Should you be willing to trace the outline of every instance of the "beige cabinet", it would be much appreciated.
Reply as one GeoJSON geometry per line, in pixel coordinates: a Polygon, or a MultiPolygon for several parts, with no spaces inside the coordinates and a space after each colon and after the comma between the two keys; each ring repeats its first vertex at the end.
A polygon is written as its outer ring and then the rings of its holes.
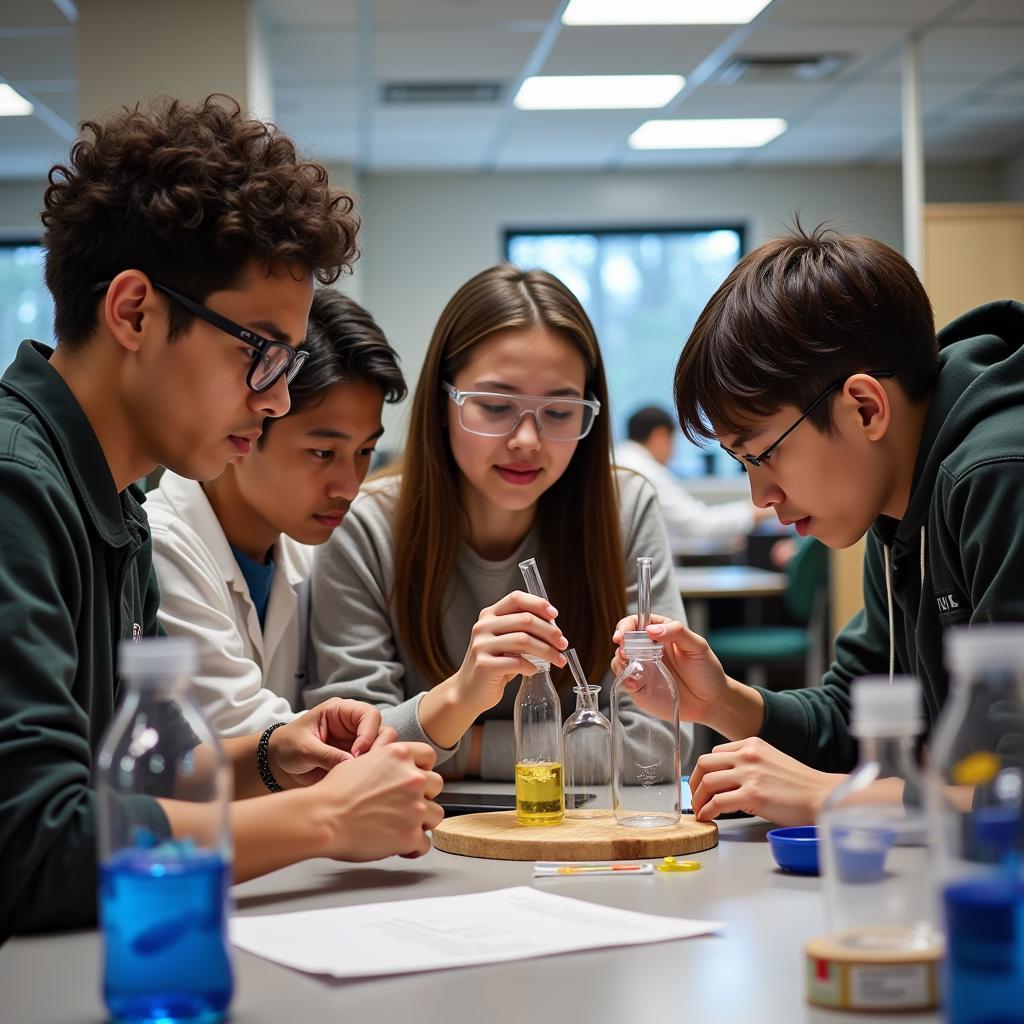
{"type": "Polygon", "coordinates": [[[923,279],[935,311],[936,327],[940,328],[971,308],[993,300],[1010,298],[1024,301],[1024,204],[993,203],[989,204],[929,204],[924,210],[924,254],[923,279]]]}
{"type": "MultiPolygon", "coordinates": [[[[1024,302],[1024,204],[986,203],[982,204],[928,204],[924,211],[924,261],[922,278],[934,308],[936,327],[941,328],[968,310],[993,300],[1014,299],[1024,302]]],[[[831,552],[831,622],[833,637],[862,605],[862,562],[864,546],[863,540],[849,549],[831,552]]]]}

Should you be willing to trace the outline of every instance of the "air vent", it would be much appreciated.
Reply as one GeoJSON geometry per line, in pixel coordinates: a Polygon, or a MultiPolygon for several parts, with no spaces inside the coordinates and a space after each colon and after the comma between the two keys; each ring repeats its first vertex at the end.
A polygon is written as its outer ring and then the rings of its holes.
{"type": "Polygon", "coordinates": [[[390,105],[442,104],[448,105],[481,104],[493,104],[501,99],[503,88],[502,82],[412,82],[410,83],[389,83],[382,86],[381,95],[383,103],[390,105]]]}
{"type": "Polygon", "coordinates": [[[815,83],[829,80],[838,74],[848,62],[849,55],[835,53],[811,55],[772,55],[768,56],[740,55],[721,68],[711,79],[716,84],[724,85],[735,84],[797,84],[802,82],[815,83]]]}

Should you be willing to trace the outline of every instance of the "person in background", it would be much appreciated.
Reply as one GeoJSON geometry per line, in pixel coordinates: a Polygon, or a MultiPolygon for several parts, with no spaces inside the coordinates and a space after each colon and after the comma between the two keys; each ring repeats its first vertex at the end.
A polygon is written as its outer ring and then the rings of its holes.
{"type": "MultiPolygon", "coordinates": [[[[407,447],[402,461],[369,486],[321,553],[314,574],[312,613],[313,660],[322,692],[374,702],[400,737],[430,742],[448,774],[503,780],[514,778],[513,708],[519,675],[536,671],[527,656],[551,663],[566,715],[575,703],[563,652],[571,641],[590,680],[603,683],[602,699],[608,703],[610,634],[623,609],[635,605],[636,557],[654,558],[653,608],[683,610],[654,488],[639,475],[612,467],[606,381],[595,331],[577,299],[559,280],[542,271],[500,265],[481,272],[456,291],[435,327],[414,396],[407,447]],[[535,556],[552,602],[526,594],[518,562],[535,556]]],[[[683,726],[682,758],[689,754],[691,729],[683,726]]]]}
{"type": "MultiPolygon", "coordinates": [[[[97,794],[91,779],[99,746],[113,718],[119,686],[114,664],[118,642],[158,634],[158,592],[143,493],[133,483],[162,465],[183,477],[210,480],[252,448],[266,420],[289,409],[288,379],[300,367],[314,280],[334,281],[354,258],[357,221],[349,194],[331,188],[324,167],[300,159],[292,142],[273,127],[248,118],[225,96],[192,105],[174,99],[120,110],[101,122],[86,122],[65,166],[51,168],[43,213],[46,283],[54,298],[56,350],[26,340],[0,383],[0,619],[0,942],[11,933],[90,925],[97,915],[97,794]]],[[[433,798],[442,786],[428,745],[394,743],[376,708],[337,699],[320,705],[266,736],[267,764],[258,766],[259,734],[223,740],[237,798],[229,809],[235,882],[311,857],[362,860],[426,853],[431,829],[443,816],[433,798]],[[285,792],[270,794],[267,772],[285,792]]],[[[190,835],[189,803],[140,794],[122,804],[127,827],[144,829],[159,841],[190,835]]]]}
{"type": "Polygon", "coordinates": [[[632,414],[627,423],[627,438],[616,446],[613,458],[616,464],[645,476],[654,486],[673,550],[678,551],[692,538],[721,538],[746,536],[759,522],[772,517],[771,509],[759,509],[746,499],[712,504],[705,503],[688,492],[684,482],[669,469],[675,445],[676,423],[668,412],[658,406],[646,406],[632,414]]]}
{"type": "Polygon", "coordinates": [[[168,634],[195,638],[201,657],[195,680],[199,700],[215,730],[222,736],[242,736],[294,718],[320,701],[307,676],[309,582],[315,549],[340,525],[367,472],[377,442],[382,435],[382,404],[403,400],[407,390],[394,352],[368,311],[333,288],[320,287],[314,294],[303,349],[308,359],[289,386],[291,408],[281,419],[264,421],[263,432],[248,455],[230,462],[219,476],[203,483],[166,471],[145,504],[152,530],[154,563],[161,591],[159,620],[168,634]]]}

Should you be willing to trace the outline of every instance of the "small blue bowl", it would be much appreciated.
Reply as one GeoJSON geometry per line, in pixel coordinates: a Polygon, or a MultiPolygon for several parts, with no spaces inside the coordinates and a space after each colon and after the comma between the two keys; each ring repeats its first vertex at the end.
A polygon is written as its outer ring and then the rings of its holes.
{"type": "Polygon", "coordinates": [[[813,826],[779,828],[769,831],[767,836],[774,859],[780,868],[791,873],[805,875],[819,875],[818,842],[817,828],[813,826]]]}

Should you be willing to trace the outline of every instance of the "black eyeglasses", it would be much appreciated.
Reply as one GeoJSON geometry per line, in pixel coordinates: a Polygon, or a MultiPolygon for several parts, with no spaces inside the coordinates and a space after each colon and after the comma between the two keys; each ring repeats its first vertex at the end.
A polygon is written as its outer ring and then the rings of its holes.
{"type": "MultiPolygon", "coordinates": [[[[760,467],[765,461],[769,460],[775,450],[787,436],[793,432],[800,424],[810,414],[835,391],[844,385],[846,381],[852,374],[848,374],[832,384],[814,400],[798,419],[771,444],[758,455],[738,455],[723,445],[724,451],[742,465],[746,463],[755,467],[760,467]]],[[[894,372],[889,370],[859,371],[877,379],[890,378],[894,376],[894,372]]]]}
{"type": "MultiPolygon", "coordinates": [[[[296,349],[284,343],[265,338],[255,332],[155,281],[151,281],[152,286],[176,302],[195,316],[254,349],[255,353],[246,377],[246,384],[254,393],[268,390],[284,375],[287,382],[291,382],[295,377],[308,357],[309,352],[296,349]]],[[[93,290],[96,295],[109,288],[110,280],[96,284],[93,290]]]]}

